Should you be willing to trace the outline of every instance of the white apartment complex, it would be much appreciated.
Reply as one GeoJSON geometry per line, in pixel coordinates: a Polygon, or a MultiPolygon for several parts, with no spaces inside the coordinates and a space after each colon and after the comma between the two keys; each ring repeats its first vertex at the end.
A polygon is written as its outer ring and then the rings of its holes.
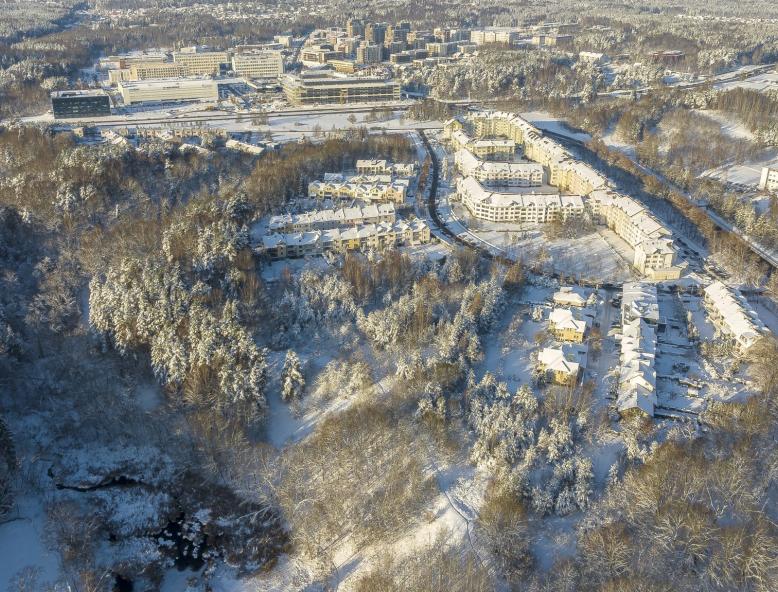
{"type": "Polygon", "coordinates": [[[470,31],[470,41],[478,45],[499,43],[504,44],[512,44],[519,40],[520,34],[518,29],[506,27],[488,27],[481,29],[470,31]]]}
{"type": "Polygon", "coordinates": [[[280,233],[266,234],[261,241],[260,250],[272,259],[281,259],[289,257],[315,256],[326,252],[343,253],[352,250],[361,250],[389,248],[401,245],[420,245],[430,241],[430,229],[423,220],[413,220],[411,221],[384,222],[376,224],[358,225],[350,228],[321,230],[284,234],[280,233]]]}
{"type": "Polygon", "coordinates": [[[259,52],[243,53],[232,55],[232,69],[237,76],[254,79],[271,78],[279,78],[284,72],[283,57],[280,51],[257,51],[259,52]]]}
{"type": "Polygon", "coordinates": [[[650,284],[634,283],[625,283],[623,287],[622,306],[622,331],[619,378],[617,397],[617,408],[620,414],[640,413],[653,417],[656,404],[656,372],[655,368],[656,346],[656,325],[659,319],[656,287],[650,284]]]}
{"type": "Polygon", "coordinates": [[[516,152],[516,142],[510,139],[483,139],[473,138],[464,131],[460,129],[453,132],[450,137],[452,143],[457,150],[467,150],[482,159],[491,158],[510,158],[514,156],[516,152]]]}
{"type": "Polygon", "coordinates": [[[552,194],[522,194],[493,192],[485,188],[472,176],[457,180],[457,192],[462,202],[475,217],[489,221],[498,222],[543,223],[583,216],[584,211],[583,201],[580,196],[552,194]]]}
{"type": "Polygon", "coordinates": [[[318,210],[296,214],[285,214],[271,217],[268,224],[268,230],[274,233],[292,233],[316,230],[326,230],[342,226],[348,226],[383,223],[394,223],[396,219],[395,206],[390,203],[385,204],[372,204],[368,206],[318,210]]]}
{"type": "Polygon", "coordinates": [[[758,187],[760,190],[774,192],[778,192],[778,166],[773,167],[763,167],[761,171],[760,181],[758,187]]]}
{"type": "Polygon", "coordinates": [[[372,175],[394,175],[400,177],[411,177],[415,175],[416,165],[413,163],[392,163],[383,159],[361,159],[356,161],[356,169],[358,173],[372,175]]]}
{"type": "Polygon", "coordinates": [[[721,334],[732,340],[737,350],[741,354],[748,350],[767,330],[757,314],[742,295],[739,290],[728,287],[719,281],[717,281],[705,288],[703,301],[709,319],[721,334]]]}
{"type": "Polygon", "coordinates": [[[348,179],[316,181],[309,183],[308,190],[309,197],[339,199],[354,199],[366,201],[380,201],[401,204],[405,201],[409,184],[407,180],[398,179],[387,182],[377,181],[367,178],[353,177],[348,179]]]}
{"type": "Polygon", "coordinates": [[[544,170],[541,164],[526,162],[521,163],[485,161],[478,158],[466,149],[460,149],[455,154],[455,163],[460,173],[465,176],[473,177],[481,183],[488,186],[504,186],[535,187],[543,185],[544,170]]]}

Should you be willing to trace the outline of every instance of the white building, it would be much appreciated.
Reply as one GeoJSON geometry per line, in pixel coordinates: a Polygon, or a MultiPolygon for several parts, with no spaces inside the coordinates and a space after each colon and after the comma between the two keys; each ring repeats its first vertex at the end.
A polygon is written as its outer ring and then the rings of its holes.
{"type": "Polygon", "coordinates": [[[656,372],[655,367],[656,345],[656,328],[659,318],[659,313],[656,287],[650,284],[634,283],[625,283],[623,287],[622,302],[622,333],[619,378],[617,398],[617,408],[620,414],[625,415],[640,413],[653,417],[656,404],[656,372]]]}
{"type": "Polygon", "coordinates": [[[401,204],[405,201],[409,184],[407,179],[396,179],[389,182],[374,181],[370,179],[361,179],[357,177],[340,180],[327,180],[310,182],[308,188],[308,196],[318,198],[353,199],[368,201],[383,201],[401,204]]]}
{"type": "Polygon", "coordinates": [[[544,348],[538,355],[537,366],[539,371],[547,374],[552,381],[557,384],[568,385],[574,385],[577,381],[583,366],[580,362],[578,349],[564,346],[560,348],[544,348]]]}
{"type": "Polygon", "coordinates": [[[316,230],[325,230],[343,226],[348,226],[383,223],[394,223],[396,219],[396,212],[393,203],[385,204],[372,204],[368,206],[318,210],[296,214],[287,214],[271,217],[268,224],[269,231],[276,233],[292,233],[316,230]]]}
{"type": "Polygon", "coordinates": [[[544,170],[541,164],[526,162],[517,163],[509,162],[500,162],[484,161],[478,158],[466,149],[460,149],[455,154],[455,163],[460,173],[465,176],[470,176],[476,179],[482,184],[490,186],[515,186],[524,187],[539,186],[543,184],[544,170]]]}
{"type": "Polygon", "coordinates": [[[778,192],[778,167],[763,167],[761,171],[760,181],[758,186],[760,190],[774,192],[778,192]]]}
{"type": "Polygon", "coordinates": [[[236,75],[246,78],[256,79],[260,79],[264,78],[268,79],[277,78],[283,74],[284,68],[282,55],[280,51],[259,51],[256,52],[236,54],[232,56],[232,68],[236,75]]]}
{"type": "Polygon", "coordinates": [[[125,105],[131,105],[139,103],[148,102],[187,101],[197,100],[214,101],[218,100],[218,85],[215,80],[205,79],[174,79],[172,80],[153,80],[138,82],[120,82],[118,88],[122,96],[125,105]]]}
{"type": "Polygon", "coordinates": [[[555,292],[552,298],[554,303],[561,306],[571,306],[580,308],[586,306],[587,302],[586,298],[581,294],[578,288],[570,286],[561,286],[559,291],[555,292]]]}
{"type": "Polygon", "coordinates": [[[477,218],[494,222],[544,223],[583,216],[584,206],[581,197],[574,195],[519,193],[501,193],[488,190],[472,177],[466,177],[457,181],[457,192],[464,206],[477,218]]]}
{"type": "Polygon", "coordinates": [[[703,302],[710,320],[718,330],[722,334],[733,341],[738,352],[742,354],[750,348],[767,330],[756,313],[743,296],[737,289],[727,287],[721,281],[717,281],[705,288],[703,302]]]}
{"type": "Polygon", "coordinates": [[[470,41],[476,45],[493,44],[513,44],[519,40],[520,36],[519,30],[515,28],[505,27],[488,27],[470,31],[470,41]]]}
{"type": "Polygon", "coordinates": [[[415,175],[415,163],[392,163],[383,159],[360,159],[356,161],[356,169],[359,174],[381,175],[394,175],[400,177],[411,177],[415,175]]]}
{"type": "Polygon", "coordinates": [[[190,74],[195,75],[211,75],[218,74],[222,68],[222,66],[230,63],[230,53],[223,51],[207,51],[192,46],[173,53],[174,62],[184,65],[190,74]]]}

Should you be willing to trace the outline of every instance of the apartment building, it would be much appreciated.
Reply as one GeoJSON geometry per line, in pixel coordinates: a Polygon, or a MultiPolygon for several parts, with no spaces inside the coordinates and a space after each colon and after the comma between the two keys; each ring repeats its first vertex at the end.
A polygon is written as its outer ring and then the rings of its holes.
{"type": "Polygon", "coordinates": [[[774,167],[762,167],[760,179],[758,186],[760,190],[772,192],[778,192],[778,166],[774,167]]]}
{"type": "Polygon", "coordinates": [[[196,48],[188,48],[173,53],[174,62],[186,67],[189,74],[194,75],[212,75],[219,74],[222,69],[230,64],[230,56],[229,52],[219,51],[207,51],[196,48]]]}
{"type": "Polygon", "coordinates": [[[559,341],[578,343],[583,343],[587,328],[587,322],[576,318],[570,309],[564,308],[555,308],[551,313],[549,317],[549,330],[555,339],[559,341]]]}
{"type": "Polygon", "coordinates": [[[360,159],[356,161],[356,169],[359,174],[374,175],[394,175],[400,177],[411,177],[415,175],[416,165],[413,163],[392,163],[383,159],[360,159]]]}
{"type": "Polygon", "coordinates": [[[232,56],[232,69],[237,76],[254,79],[271,79],[280,77],[284,72],[283,57],[280,51],[259,51],[256,52],[236,54],[232,56]]]}
{"type": "Polygon", "coordinates": [[[517,146],[515,141],[508,139],[484,139],[474,138],[461,129],[453,132],[450,136],[451,141],[456,150],[467,150],[476,156],[482,159],[498,158],[507,159],[515,155],[517,146]]]}
{"type": "Polygon", "coordinates": [[[326,252],[343,253],[348,251],[391,248],[402,245],[417,245],[429,243],[431,237],[429,228],[423,220],[385,222],[374,224],[359,225],[349,228],[339,228],[287,234],[278,233],[266,234],[262,238],[259,250],[272,259],[321,255],[326,252]]]}
{"type": "Polygon", "coordinates": [[[719,280],[704,289],[703,304],[708,314],[708,318],[721,335],[732,341],[738,353],[743,354],[768,331],[755,312],[739,290],[726,286],[719,280]]]}
{"type": "Polygon", "coordinates": [[[538,354],[537,367],[538,372],[546,374],[553,383],[561,385],[572,386],[576,384],[582,369],[582,365],[576,359],[578,353],[570,348],[545,348],[538,354]]]}
{"type": "Polygon", "coordinates": [[[398,204],[404,203],[407,194],[408,182],[399,179],[388,182],[362,182],[358,179],[347,179],[345,180],[332,180],[316,181],[309,183],[308,190],[309,197],[331,199],[355,199],[371,202],[375,201],[392,202],[398,204]]]}
{"type": "Polygon", "coordinates": [[[517,42],[520,37],[519,29],[506,27],[485,27],[487,28],[472,30],[470,33],[470,41],[478,45],[493,44],[507,44],[511,45],[517,42]]]}
{"type": "Polygon", "coordinates": [[[130,105],[147,102],[160,102],[206,100],[214,101],[218,99],[218,85],[216,81],[208,79],[174,79],[172,80],[153,80],[134,82],[120,82],[118,88],[125,105],[130,105]]]}
{"type": "Polygon", "coordinates": [[[320,230],[326,230],[343,226],[349,226],[386,223],[393,224],[396,220],[396,212],[393,203],[372,204],[368,206],[318,210],[296,214],[286,214],[271,217],[268,224],[269,232],[286,234],[320,230]]]}
{"type": "Polygon", "coordinates": [[[650,284],[632,283],[625,283],[623,287],[622,302],[622,332],[619,377],[616,406],[622,417],[637,414],[653,417],[656,404],[656,372],[655,368],[656,346],[656,327],[659,319],[656,287],[650,284]]]}
{"type": "Polygon", "coordinates": [[[584,211],[583,201],[580,196],[572,195],[521,193],[500,193],[487,190],[473,176],[457,180],[457,193],[463,204],[477,218],[494,222],[545,223],[572,218],[582,217],[584,211]]]}
{"type": "Polygon", "coordinates": [[[478,158],[466,149],[460,149],[455,154],[455,163],[459,172],[463,175],[473,177],[482,184],[488,186],[501,186],[534,187],[543,185],[544,170],[541,164],[527,162],[521,163],[484,161],[478,158]]]}
{"type": "Polygon", "coordinates": [[[372,77],[353,77],[336,73],[320,71],[304,72],[300,75],[283,75],[282,80],[282,87],[289,102],[296,106],[318,104],[351,104],[355,103],[396,101],[400,99],[400,84],[395,81],[372,77]]]}
{"type": "Polygon", "coordinates": [[[382,63],[383,58],[383,46],[375,44],[361,44],[356,51],[356,62],[362,65],[382,63]]]}

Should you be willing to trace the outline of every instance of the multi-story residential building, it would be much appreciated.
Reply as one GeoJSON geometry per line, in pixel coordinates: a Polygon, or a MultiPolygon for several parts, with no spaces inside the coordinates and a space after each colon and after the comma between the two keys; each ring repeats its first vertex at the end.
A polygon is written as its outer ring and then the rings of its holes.
{"type": "Polygon", "coordinates": [[[717,281],[705,288],[703,302],[710,321],[716,327],[720,334],[731,340],[739,354],[744,353],[768,331],[754,310],[748,303],[739,290],[728,287],[719,281],[717,281]]]}
{"type": "Polygon", "coordinates": [[[361,20],[352,18],[347,20],[347,35],[350,37],[360,37],[364,36],[365,28],[364,24],[361,20]]]}
{"type": "Polygon", "coordinates": [[[761,171],[760,182],[759,180],[758,188],[763,191],[778,192],[778,166],[773,166],[771,167],[763,167],[761,171]]]}
{"type": "Polygon", "coordinates": [[[541,164],[526,162],[502,162],[484,161],[478,158],[466,149],[460,149],[455,154],[455,163],[461,175],[473,177],[485,186],[511,186],[526,187],[539,186],[543,185],[544,170],[541,164]]]}
{"type": "Polygon", "coordinates": [[[109,95],[104,90],[64,90],[50,93],[54,119],[61,119],[85,117],[106,116],[111,115],[111,104],[109,95]]]}
{"type": "Polygon", "coordinates": [[[358,207],[318,210],[297,214],[287,214],[271,217],[268,224],[268,231],[275,233],[289,233],[304,232],[316,230],[326,230],[343,226],[348,226],[385,223],[393,224],[396,220],[396,214],[394,205],[390,203],[384,203],[358,207]]]}
{"type": "Polygon", "coordinates": [[[474,138],[469,135],[463,130],[457,130],[452,133],[450,137],[452,143],[456,150],[467,150],[481,159],[498,158],[496,157],[507,159],[513,157],[516,152],[516,142],[510,139],[482,139],[474,138]]]}
{"type": "Polygon", "coordinates": [[[393,202],[399,204],[404,203],[406,197],[408,186],[407,180],[396,180],[388,182],[359,182],[359,180],[345,179],[347,180],[315,181],[310,183],[308,187],[308,196],[316,198],[343,199],[355,199],[372,202],[376,201],[393,202]]]}
{"type": "Polygon", "coordinates": [[[173,53],[174,62],[186,67],[189,74],[196,75],[213,75],[218,74],[230,64],[230,56],[229,52],[221,51],[208,51],[197,48],[186,48],[173,53]]]}
{"type": "Polygon", "coordinates": [[[283,57],[280,51],[261,51],[257,52],[245,53],[232,55],[232,68],[236,75],[241,77],[254,79],[261,78],[270,79],[280,77],[283,73],[284,69],[283,62],[283,57]]]}
{"type": "Polygon", "coordinates": [[[549,329],[554,338],[560,341],[579,343],[583,343],[587,328],[587,321],[575,318],[571,310],[566,308],[555,308],[551,313],[549,319],[549,329]]]}
{"type": "Polygon", "coordinates": [[[458,42],[433,42],[431,43],[427,43],[426,48],[430,56],[437,56],[444,57],[452,55],[458,52],[458,42]]]}
{"type": "Polygon", "coordinates": [[[656,372],[655,367],[656,345],[656,327],[659,319],[656,287],[650,284],[627,283],[623,284],[622,306],[622,333],[619,378],[617,397],[617,408],[622,417],[638,413],[653,417],[656,404],[656,372]]]}
{"type": "Polygon", "coordinates": [[[317,104],[347,104],[367,102],[378,102],[395,101],[400,99],[400,84],[395,81],[372,77],[352,77],[330,72],[313,71],[303,73],[298,76],[286,75],[282,77],[282,85],[288,101],[295,106],[317,104]]]}
{"type": "Polygon", "coordinates": [[[383,159],[360,159],[356,161],[356,169],[359,174],[380,175],[393,175],[401,177],[411,177],[415,175],[416,165],[413,163],[392,163],[383,159]]]}
{"type": "Polygon", "coordinates": [[[583,201],[580,196],[570,195],[523,193],[500,193],[487,190],[471,176],[457,181],[457,192],[463,204],[476,218],[496,222],[545,223],[572,218],[582,217],[584,211],[583,201]]]}
{"type": "Polygon", "coordinates": [[[368,23],[365,28],[365,39],[368,43],[379,44],[383,44],[386,40],[387,25],[384,23],[368,23]]]}
{"type": "Polygon", "coordinates": [[[180,79],[178,80],[153,80],[137,82],[122,82],[118,86],[125,105],[131,105],[146,102],[159,102],[205,100],[214,101],[218,99],[218,85],[216,81],[208,79],[180,79]]]}
{"type": "Polygon", "coordinates": [[[356,62],[359,64],[370,64],[381,63],[383,56],[383,46],[375,44],[361,44],[356,51],[356,62]]]}
{"type": "Polygon", "coordinates": [[[581,371],[581,364],[574,358],[577,358],[576,352],[570,348],[545,348],[538,355],[537,366],[538,372],[547,374],[551,381],[557,384],[562,385],[572,386],[576,384],[581,371]]]}
{"type": "Polygon", "coordinates": [[[500,27],[487,27],[483,29],[473,30],[470,33],[470,41],[478,45],[493,44],[514,44],[520,39],[520,33],[516,28],[500,27]]]}
{"type": "Polygon", "coordinates": [[[163,62],[146,62],[133,64],[130,68],[129,81],[138,81],[150,79],[171,78],[182,77],[188,75],[189,71],[187,67],[179,63],[163,62]]]}
{"type": "Polygon", "coordinates": [[[279,259],[291,257],[315,256],[326,252],[343,253],[352,250],[362,250],[391,248],[402,245],[418,245],[428,243],[431,237],[429,228],[423,220],[384,222],[376,224],[357,225],[350,228],[337,228],[295,233],[273,233],[264,235],[258,249],[271,259],[279,259]]]}

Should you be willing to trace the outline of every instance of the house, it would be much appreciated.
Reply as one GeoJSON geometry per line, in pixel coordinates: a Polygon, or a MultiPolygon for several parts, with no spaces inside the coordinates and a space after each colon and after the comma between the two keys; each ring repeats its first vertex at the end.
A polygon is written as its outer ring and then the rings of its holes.
{"type": "Polygon", "coordinates": [[[708,318],[721,334],[733,342],[739,355],[744,353],[764,334],[768,331],[756,313],[743,296],[739,290],[727,287],[721,281],[716,281],[704,289],[703,303],[708,314],[708,318]]]}
{"type": "Polygon", "coordinates": [[[553,300],[554,304],[561,306],[575,307],[580,308],[586,306],[587,301],[577,288],[569,286],[562,286],[553,296],[553,300]]]}
{"type": "Polygon", "coordinates": [[[561,348],[544,348],[538,355],[537,371],[544,373],[556,384],[565,385],[575,385],[581,370],[581,365],[570,358],[576,357],[571,353],[567,353],[561,348]]]}
{"type": "Polygon", "coordinates": [[[577,343],[582,343],[584,339],[587,327],[586,321],[576,319],[570,309],[560,308],[555,308],[551,313],[549,319],[550,331],[556,340],[577,343]]]}

